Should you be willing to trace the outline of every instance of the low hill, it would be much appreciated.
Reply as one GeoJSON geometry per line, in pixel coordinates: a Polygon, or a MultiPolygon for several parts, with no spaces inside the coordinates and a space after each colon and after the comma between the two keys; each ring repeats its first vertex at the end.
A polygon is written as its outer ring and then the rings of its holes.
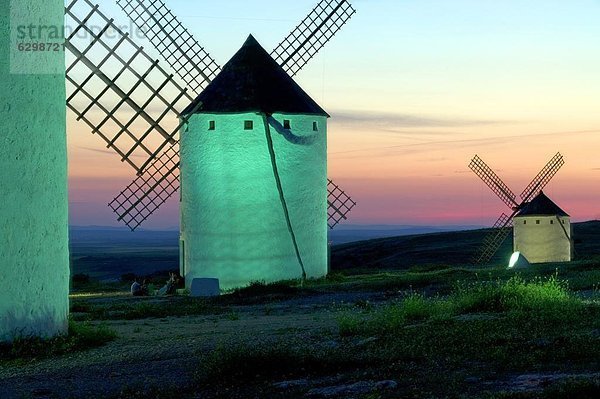
{"type": "MultiPolygon", "coordinates": [[[[339,245],[332,247],[331,262],[332,271],[350,269],[363,269],[367,270],[378,269],[388,270],[409,268],[414,266],[431,265],[468,265],[482,242],[489,229],[476,230],[383,238],[339,245]]],[[[576,257],[580,259],[600,255],[600,220],[573,224],[576,257]]],[[[507,239],[490,263],[503,264],[507,263],[512,253],[512,239],[507,239]]]]}
{"type": "MultiPolygon", "coordinates": [[[[131,273],[139,275],[148,275],[158,271],[177,270],[179,266],[178,231],[139,231],[134,234],[125,229],[95,228],[72,228],[71,233],[72,274],[84,273],[95,279],[106,280],[119,279],[121,275],[131,273]]],[[[417,266],[468,265],[489,229],[465,231],[396,236],[349,243],[332,246],[331,271],[350,269],[379,270],[403,269],[417,266]]],[[[576,254],[578,258],[600,255],[600,221],[574,224],[574,236],[576,240],[576,254]]],[[[492,261],[497,264],[506,264],[512,252],[512,240],[507,239],[492,261]]]]}
{"type": "Polygon", "coordinates": [[[353,242],[392,237],[448,232],[453,232],[469,230],[475,230],[485,228],[485,226],[461,225],[432,226],[420,225],[356,225],[343,223],[337,226],[333,230],[329,230],[328,235],[329,240],[335,245],[339,245],[353,242]]]}

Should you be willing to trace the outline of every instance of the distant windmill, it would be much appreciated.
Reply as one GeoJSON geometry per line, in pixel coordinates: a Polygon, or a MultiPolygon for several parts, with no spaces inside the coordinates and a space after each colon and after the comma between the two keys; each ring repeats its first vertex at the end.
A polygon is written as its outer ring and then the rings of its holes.
{"type": "Polygon", "coordinates": [[[519,228],[520,235],[515,228],[515,250],[530,254],[530,262],[535,263],[538,257],[542,261],[551,261],[570,260],[570,256],[572,245],[568,215],[545,196],[542,191],[564,164],[564,160],[561,154],[557,153],[536,176],[520,195],[520,200],[484,161],[477,154],[472,160],[468,167],[512,210],[510,215],[503,213],[497,220],[474,259],[475,263],[488,263],[511,232],[511,226],[515,217],[519,217],[525,225],[530,217],[534,217],[534,224],[541,226],[542,217],[548,219],[547,224],[555,227],[542,230],[539,226],[535,231],[527,227],[527,231],[519,228]],[[538,255],[541,246],[556,248],[553,244],[557,240],[563,242],[566,236],[568,244],[561,245],[567,249],[557,254],[554,259],[538,255]],[[560,254],[569,253],[568,257],[560,254]],[[532,241],[531,236],[537,237],[532,241]],[[556,218],[559,223],[554,224],[556,218]]]}
{"type": "MultiPolygon", "coordinates": [[[[195,114],[220,113],[220,109],[207,110],[202,99],[204,91],[222,70],[205,50],[188,32],[161,0],[116,0],[119,6],[144,33],[183,83],[184,87],[156,61],[151,59],[138,45],[95,5],[88,0],[74,0],[66,7],[66,14],[78,25],[67,39],[67,47],[75,58],[66,70],[70,91],[67,106],[99,136],[137,172],[138,177],[109,204],[121,220],[134,231],[180,188],[180,162],[179,133],[189,128],[189,134],[202,130],[195,120],[195,114]],[[79,32],[86,32],[91,39],[87,41],[76,40],[79,32]],[[109,40],[103,35],[111,31],[116,38],[109,40]]],[[[279,192],[279,199],[270,206],[283,208],[295,255],[302,268],[302,275],[307,276],[301,256],[312,257],[316,250],[323,259],[320,271],[308,270],[308,276],[320,276],[326,274],[326,242],[308,247],[307,254],[300,254],[297,229],[307,231],[298,233],[306,239],[318,223],[320,208],[311,201],[302,201],[303,192],[319,196],[321,177],[302,168],[311,167],[308,159],[294,165],[294,154],[289,152],[286,159],[277,159],[272,150],[270,156],[275,172],[275,182],[279,192]],[[317,180],[310,186],[302,179],[286,182],[297,187],[284,194],[276,162],[284,165],[280,169],[296,167],[296,176],[311,176],[317,180]],[[310,210],[318,214],[312,226],[305,227],[310,210]],[[304,219],[296,215],[298,227],[291,225],[291,213],[304,214],[304,219]]],[[[204,209],[198,204],[196,209],[182,209],[182,233],[196,223],[198,214],[209,214],[203,221],[214,234],[210,239],[206,234],[193,237],[192,242],[181,241],[182,262],[189,258],[186,254],[188,248],[213,247],[210,261],[203,255],[191,256],[191,260],[200,264],[213,262],[220,257],[221,270],[244,261],[251,267],[253,256],[265,256],[280,243],[268,242],[276,238],[263,236],[267,230],[257,227],[272,222],[271,218],[256,220],[255,231],[248,230],[244,248],[228,248],[228,234],[235,234],[228,226],[235,230],[235,214],[213,214],[217,208],[230,211],[241,208],[227,206],[204,209]],[[228,263],[222,259],[234,259],[239,262],[228,263]]],[[[271,54],[293,86],[291,77],[301,70],[356,12],[347,0],[321,0],[312,11],[271,54]]],[[[256,114],[264,115],[265,128],[272,127],[282,136],[289,134],[302,136],[321,132],[320,142],[326,138],[326,123],[312,117],[309,129],[296,117],[311,114],[302,109],[287,109],[283,95],[271,109],[252,109],[256,114]],[[277,121],[273,114],[289,112],[291,118],[277,121]]],[[[211,197],[221,205],[233,201],[249,204],[264,194],[261,181],[253,188],[232,185],[231,172],[223,169],[219,176],[208,174],[212,180],[203,187],[200,180],[184,182],[195,190],[194,200],[201,199],[202,189],[210,197],[217,186],[223,195],[211,197]]],[[[356,203],[342,190],[324,175],[323,186],[323,204],[326,198],[328,207],[323,208],[323,224],[332,228],[345,219],[356,203]]],[[[227,121],[222,117],[212,117],[204,129],[227,137],[227,121]]],[[[228,148],[220,147],[211,151],[197,150],[195,156],[207,156],[199,161],[207,163],[211,155],[225,156],[228,148]]],[[[182,265],[182,271],[190,277],[203,276],[197,265],[182,265]]],[[[231,87],[224,97],[246,96],[250,94],[233,90],[235,83],[230,81],[231,87]]],[[[282,265],[289,261],[280,248],[272,253],[282,265]]],[[[245,274],[244,279],[256,279],[250,268],[228,273],[245,274]]],[[[245,116],[243,130],[252,130],[255,120],[245,116]]],[[[297,275],[296,271],[277,274],[277,278],[291,278],[297,275]]],[[[326,172],[326,153],[325,158],[313,160],[326,172]]],[[[251,168],[255,165],[240,163],[227,166],[233,168],[251,168]]],[[[296,147],[301,152],[308,146],[301,139],[296,147]]],[[[240,117],[251,109],[234,109],[240,117]]],[[[298,96],[313,101],[298,87],[298,96]]],[[[259,55],[258,42],[245,47],[253,47],[259,55]]],[[[239,126],[229,125],[230,133],[237,131],[239,126]]],[[[240,278],[231,280],[231,285],[240,285],[240,278]]],[[[270,157],[265,146],[260,155],[270,157]]],[[[320,233],[311,239],[327,239],[320,233]]],[[[265,279],[272,279],[269,275],[258,273],[265,279]]],[[[327,116],[319,107],[318,115],[327,116]]],[[[188,190],[184,187],[183,199],[188,190]]]]}

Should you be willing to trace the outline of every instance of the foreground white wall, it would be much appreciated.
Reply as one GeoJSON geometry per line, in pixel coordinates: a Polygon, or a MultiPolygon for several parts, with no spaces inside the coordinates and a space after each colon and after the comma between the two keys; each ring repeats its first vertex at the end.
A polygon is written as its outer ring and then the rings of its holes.
{"type": "MultiPolygon", "coordinates": [[[[182,132],[181,147],[181,210],[182,270],[188,287],[194,277],[218,278],[223,289],[243,286],[252,281],[273,281],[301,278],[301,271],[283,212],[273,172],[263,121],[260,115],[250,113],[227,115],[196,114],[192,116],[187,132],[182,132]],[[244,121],[253,121],[254,130],[244,130],[244,121]],[[215,121],[215,130],[208,130],[210,121],[215,121]]],[[[326,118],[322,116],[275,115],[275,120],[281,123],[286,119],[291,121],[291,134],[285,135],[271,128],[278,167],[294,230],[308,277],[319,277],[327,275],[327,145],[326,118]],[[313,122],[317,123],[318,131],[313,130],[313,122]]]]}
{"type": "Polygon", "coordinates": [[[572,260],[571,225],[570,217],[544,216],[514,217],[514,252],[520,251],[530,263],[561,262],[572,260]]]}
{"type": "MultiPolygon", "coordinates": [[[[0,2],[0,268],[0,341],[5,341],[17,336],[50,336],[66,331],[67,326],[69,281],[67,175],[65,102],[64,51],[31,53],[27,56],[17,53],[16,24],[32,24],[36,26],[63,27],[64,2],[60,0],[13,0],[0,2]]],[[[43,37],[34,41],[44,42],[50,39],[43,37]]]]}

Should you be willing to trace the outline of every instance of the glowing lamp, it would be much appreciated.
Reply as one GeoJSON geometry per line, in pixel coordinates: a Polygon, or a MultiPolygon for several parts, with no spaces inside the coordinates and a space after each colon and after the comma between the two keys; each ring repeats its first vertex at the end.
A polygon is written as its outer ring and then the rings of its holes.
{"type": "Polygon", "coordinates": [[[525,268],[529,266],[530,264],[529,262],[521,252],[517,251],[512,254],[509,261],[508,268],[509,269],[516,269],[525,268]]]}

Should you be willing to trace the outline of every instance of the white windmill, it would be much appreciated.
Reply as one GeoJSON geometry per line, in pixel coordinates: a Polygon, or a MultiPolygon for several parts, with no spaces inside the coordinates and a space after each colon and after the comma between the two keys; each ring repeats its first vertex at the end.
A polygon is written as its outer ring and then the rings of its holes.
{"type": "Polygon", "coordinates": [[[2,199],[0,210],[0,287],[0,342],[11,340],[16,337],[42,336],[47,337],[66,332],[69,303],[68,203],[67,194],[67,159],[64,70],[65,64],[62,38],[53,38],[49,29],[37,30],[42,27],[62,27],[64,22],[64,2],[60,0],[20,0],[0,2],[0,168],[0,195],[2,199]],[[29,35],[29,27],[37,32],[29,35]]]}
{"type": "Polygon", "coordinates": [[[535,263],[571,261],[573,252],[573,246],[572,233],[569,215],[548,198],[542,191],[558,171],[565,163],[561,154],[557,153],[544,167],[525,189],[520,196],[520,203],[516,196],[488,165],[478,156],[474,157],[469,165],[470,169],[488,185],[491,189],[511,210],[510,216],[503,213],[493,227],[475,258],[475,263],[485,263],[490,261],[511,231],[511,224],[514,237],[513,247],[514,255],[509,264],[513,265],[522,261],[520,257],[525,259],[524,263],[535,263]]]}
{"type": "Polygon", "coordinates": [[[326,134],[327,114],[291,79],[337,32],[356,12],[347,0],[321,0],[312,11],[269,56],[252,37],[222,70],[160,0],[117,0],[119,5],[145,34],[179,78],[175,79],[158,62],[152,59],[89,0],[73,0],[67,8],[67,15],[78,25],[66,43],[74,58],[67,70],[70,93],[67,104],[71,110],[137,171],[138,177],[109,204],[123,222],[134,231],[179,189],[181,169],[181,269],[189,287],[193,278],[219,278],[223,289],[242,285],[254,280],[269,281],[305,277],[320,277],[327,273],[327,225],[332,228],[344,219],[355,203],[327,177],[326,134]],[[76,40],[79,29],[88,32],[92,39],[84,43],[76,40]],[[103,35],[109,29],[119,36],[108,42],[103,35]],[[160,109],[158,118],[151,110],[160,109]]]}

